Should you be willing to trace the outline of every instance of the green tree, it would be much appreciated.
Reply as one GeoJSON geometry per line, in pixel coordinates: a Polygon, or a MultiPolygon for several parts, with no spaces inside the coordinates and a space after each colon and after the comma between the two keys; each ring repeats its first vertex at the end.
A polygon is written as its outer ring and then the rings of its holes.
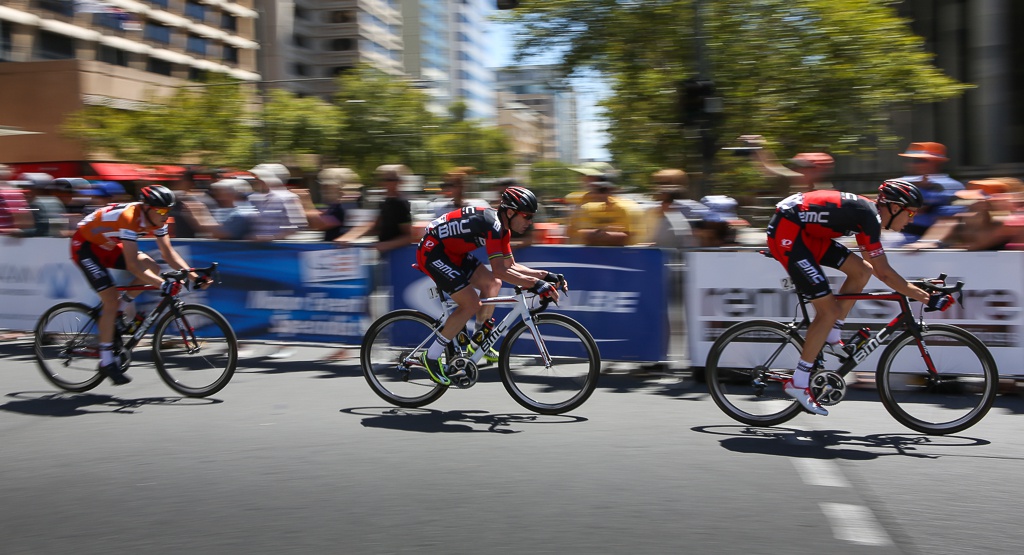
{"type": "MultiPolygon", "coordinates": [[[[269,159],[276,160],[303,154],[319,155],[324,162],[333,162],[344,125],[344,112],[335,105],[314,97],[300,98],[288,91],[276,89],[270,91],[264,109],[263,125],[264,133],[269,145],[269,159]]],[[[312,170],[317,168],[308,167],[303,169],[312,170]]]]}
{"type": "MultiPolygon", "coordinates": [[[[907,21],[899,17],[891,1],[879,0],[704,0],[702,15],[707,63],[724,107],[715,129],[725,141],[746,133],[762,134],[783,150],[827,150],[836,154],[864,152],[895,145],[897,139],[891,126],[891,114],[915,103],[937,102],[957,96],[967,88],[936,69],[920,38],[912,33],[907,21]]],[[[681,80],[698,76],[693,0],[628,1],[616,0],[551,0],[541,3],[528,3],[502,16],[521,23],[523,32],[516,54],[517,59],[559,51],[566,70],[589,68],[603,73],[610,85],[610,95],[600,104],[610,123],[608,148],[620,165],[699,168],[699,142],[683,136],[678,87],[681,80]]]]}

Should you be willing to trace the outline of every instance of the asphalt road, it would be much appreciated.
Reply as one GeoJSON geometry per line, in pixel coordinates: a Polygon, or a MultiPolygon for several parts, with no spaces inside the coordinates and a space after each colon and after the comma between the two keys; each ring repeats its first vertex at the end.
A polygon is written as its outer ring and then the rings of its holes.
{"type": "Polygon", "coordinates": [[[0,552],[5,554],[98,553],[310,553],[539,554],[646,553],[1018,554],[1024,551],[1018,502],[1024,497],[1021,426],[1024,404],[1019,394],[1003,396],[983,423],[957,437],[927,437],[905,429],[889,417],[871,391],[856,391],[827,417],[802,416],[781,428],[751,429],[727,419],[685,372],[643,377],[614,373],[603,376],[598,392],[578,411],[561,417],[529,414],[510,399],[494,375],[467,391],[453,391],[426,409],[402,410],[389,407],[368,389],[354,361],[327,348],[250,346],[233,381],[212,399],[181,399],[161,382],[152,367],[133,367],[134,382],[119,388],[106,384],[87,394],[58,393],[40,376],[27,342],[0,342],[0,552]]]}

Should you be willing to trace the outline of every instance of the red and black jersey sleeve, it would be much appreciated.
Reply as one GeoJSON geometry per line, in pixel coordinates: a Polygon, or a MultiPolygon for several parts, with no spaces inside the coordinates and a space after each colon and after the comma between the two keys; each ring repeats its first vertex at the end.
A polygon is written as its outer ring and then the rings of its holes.
{"type": "Polygon", "coordinates": [[[880,219],[874,202],[864,197],[852,193],[830,190],[820,190],[792,195],[777,205],[778,210],[782,216],[801,225],[806,233],[815,237],[834,238],[847,235],[853,235],[868,257],[876,257],[885,254],[880,241],[881,231],[880,219]]]}

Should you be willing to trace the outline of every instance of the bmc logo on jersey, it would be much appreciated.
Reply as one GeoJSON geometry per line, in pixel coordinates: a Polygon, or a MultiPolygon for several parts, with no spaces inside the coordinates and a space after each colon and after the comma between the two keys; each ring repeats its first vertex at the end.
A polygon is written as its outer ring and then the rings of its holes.
{"type": "Polygon", "coordinates": [[[446,222],[439,224],[436,229],[439,238],[444,239],[451,236],[468,233],[469,230],[466,226],[466,222],[462,220],[456,220],[452,221],[446,222]]]}
{"type": "Polygon", "coordinates": [[[793,245],[793,241],[789,239],[785,239],[781,241],[781,245],[784,247],[790,247],[793,245]]]}
{"type": "Polygon", "coordinates": [[[799,217],[802,223],[817,223],[824,224],[828,223],[829,216],[829,212],[799,212],[799,217]]]}

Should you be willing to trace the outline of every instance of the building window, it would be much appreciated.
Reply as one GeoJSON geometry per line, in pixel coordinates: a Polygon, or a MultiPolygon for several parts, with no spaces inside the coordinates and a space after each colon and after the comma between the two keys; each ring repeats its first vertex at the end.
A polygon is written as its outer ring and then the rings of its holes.
{"type": "Polygon", "coordinates": [[[125,20],[119,14],[107,13],[96,13],[93,17],[93,24],[97,26],[113,29],[122,30],[123,26],[125,20]]]}
{"type": "Polygon", "coordinates": [[[204,70],[190,66],[189,71],[188,80],[192,81],[203,82],[207,81],[208,72],[204,70]]]}
{"type": "Polygon", "coordinates": [[[170,62],[156,58],[150,57],[147,63],[147,71],[153,73],[169,76],[172,76],[172,65],[170,62]]]}
{"type": "Polygon", "coordinates": [[[348,51],[353,49],[354,45],[354,41],[349,38],[338,38],[331,41],[331,51],[348,51]]]}
{"type": "Polygon", "coordinates": [[[239,59],[238,52],[239,54],[239,49],[235,47],[224,44],[222,52],[222,60],[230,63],[237,64],[239,59]]]}
{"type": "Polygon", "coordinates": [[[221,28],[227,30],[233,31],[237,31],[237,17],[227,12],[223,12],[221,16],[221,28]]]}
{"type": "Polygon", "coordinates": [[[7,61],[11,59],[12,50],[10,25],[0,25],[0,61],[7,61]]]}
{"type": "Polygon", "coordinates": [[[303,20],[308,21],[310,20],[308,11],[304,8],[296,6],[294,10],[294,18],[298,20],[303,20]]]}
{"type": "Polygon", "coordinates": [[[205,6],[192,0],[188,0],[185,4],[185,8],[184,12],[186,16],[201,22],[205,19],[206,10],[205,6]]]}
{"type": "Polygon", "coordinates": [[[165,8],[169,7],[169,0],[146,0],[151,4],[160,7],[165,8]]]}
{"type": "Polygon", "coordinates": [[[129,55],[126,51],[105,45],[99,45],[97,53],[97,60],[108,64],[127,67],[129,55]]]}
{"type": "Polygon", "coordinates": [[[40,30],[37,50],[39,58],[50,60],[65,59],[73,59],[76,57],[75,44],[75,40],[71,37],[55,33],[40,30]]]}
{"type": "Polygon", "coordinates": [[[148,22],[145,26],[143,35],[145,39],[165,44],[169,44],[171,41],[171,28],[154,22],[148,22]]]}
{"type": "Polygon", "coordinates": [[[71,17],[75,16],[75,3],[68,0],[38,0],[38,4],[40,8],[63,15],[71,17]]]}
{"type": "Polygon", "coordinates": [[[351,23],[355,22],[355,18],[351,11],[342,10],[340,11],[334,11],[330,12],[329,17],[329,22],[333,24],[344,24],[351,23]]]}
{"type": "Polygon", "coordinates": [[[304,77],[308,77],[309,73],[308,67],[304,64],[299,63],[295,63],[293,66],[293,74],[297,76],[304,77]]]}
{"type": "Polygon", "coordinates": [[[309,48],[309,40],[305,37],[298,34],[293,34],[293,44],[298,47],[305,48],[309,48]]]}
{"type": "Polygon", "coordinates": [[[186,51],[193,53],[205,55],[207,47],[207,39],[196,35],[188,35],[186,43],[186,51]]]}

